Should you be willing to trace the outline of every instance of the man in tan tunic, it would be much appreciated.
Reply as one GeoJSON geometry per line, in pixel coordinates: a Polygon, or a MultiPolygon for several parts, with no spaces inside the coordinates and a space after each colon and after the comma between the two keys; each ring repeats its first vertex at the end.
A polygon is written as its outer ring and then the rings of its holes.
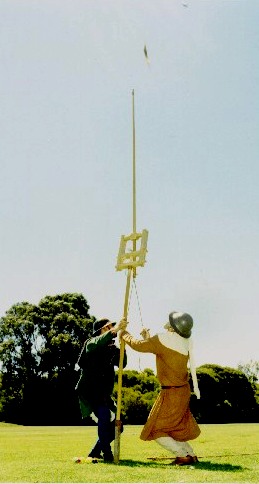
{"type": "Polygon", "coordinates": [[[200,433],[200,429],[189,408],[190,396],[190,386],[188,380],[188,374],[187,363],[190,362],[190,369],[192,376],[195,395],[200,398],[192,350],[191,330],[193,325],[192,317],[188,314],[174,311],[169,314],[169,321],[164,327],[167,331],[150,337],[148,330],[144,329],[141,333],[143,340],[136,339],[126,331],[121,332],[121,337],[134,351],[152,353],[156,355],[157,376],[161,385],[161,391],[154,404],[140,436],[141,440],[153,440],[177,456],[172,464],[183,465],[195,464],[198,460],[191,446],[187,441],[197,438],[200,433]]]}

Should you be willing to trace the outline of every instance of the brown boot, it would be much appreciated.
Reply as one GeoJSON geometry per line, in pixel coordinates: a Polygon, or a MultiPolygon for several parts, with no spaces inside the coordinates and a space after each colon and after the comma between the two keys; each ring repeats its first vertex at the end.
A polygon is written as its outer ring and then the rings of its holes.
{"type": "Polygon", "coordinates": [[[186,465],[191,465],[199,462],[197,456],[192,456],[188,455],[185,457],[176,457],[176,458],[172,463],[173,465],[177,465],[181,466],[186,465]]]}

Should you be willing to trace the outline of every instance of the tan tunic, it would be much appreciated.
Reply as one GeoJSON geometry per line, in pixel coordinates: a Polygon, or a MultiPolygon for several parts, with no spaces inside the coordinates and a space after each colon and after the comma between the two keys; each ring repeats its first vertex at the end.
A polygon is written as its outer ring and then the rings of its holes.
{"type": "Polygon", "coordinates": [[[178,441],[187,441],[197,438],[200,433],[199,426],[190,411],[189,405],[190,397],[190,387],[188,381],[188,373],[187,368],[188,356],[172,349],[166,346],[160,342],[158,334],[146,340],[136,340],[128,333],[124,331],[123,336],[124,341],[133,349],[140,352],[154,353],[156,356],[157,376],[161,385],[174,387],[169,389],[162,389],[155,402],[152,408],[147,421],[139,437],[143,440],[153,440],[159,437],[166,436],[170,436],[178,441]]]}

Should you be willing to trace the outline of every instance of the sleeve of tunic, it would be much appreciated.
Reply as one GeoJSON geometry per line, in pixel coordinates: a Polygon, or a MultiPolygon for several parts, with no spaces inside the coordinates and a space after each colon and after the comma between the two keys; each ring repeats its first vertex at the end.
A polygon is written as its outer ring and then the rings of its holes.
{"type": "Polygon", "coordinates": [[[86,348],[86,352],[90,352],[94,351],[98,348],[108,345],[112,340],[113,338],[113,334],[109,331],[95,337],[91,338],[91,340],[87,343],[86,348]]]}
{"type": "Polygon", "coordinates": [[[145,340],[138,340],[136,339],[126,331],[121,335],[125,342],[127,344],[134,350],[140,352],[157,354],[159,345],[158,344],[158,340],[157,335],[154,336],[145,340]]]}

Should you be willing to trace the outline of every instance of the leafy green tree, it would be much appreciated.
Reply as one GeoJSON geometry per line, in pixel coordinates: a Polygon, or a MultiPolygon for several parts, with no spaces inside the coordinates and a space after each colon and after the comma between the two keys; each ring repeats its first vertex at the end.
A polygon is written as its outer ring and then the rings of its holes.
{"type": "Polygon", "coordinates": [[[0,400],[2,419],[16,423],[69,423],[79,418],[79,410],[76,395],[74,389],[78,376],[74,370],[78,355],[84,341],[90,334],[94,317],[89,316],[89,305],[82,294],[74,294],[66,293],[61,295],[47,296],[40,301],[39,305],[32,305],[26,302],[19,303],[12,306],[0,320],[0,354],[2,378],[0,400]]]}
{"type": "Polygon", "coordinates": [[[253,383],[257,383],[259,380],[259,361],[250,360],[249,362],[245,364],[241,364],[241,362],[238,366],[238,370],[239,370],[245,374],[250,382],[253,383]]]}
{"type": "Polygon", "coordinates": [[[34,380],[37,374],[38,363],[37,352],[38,328],[34,326],[33,321],[34,306],[26,302],[22,302],[13,306],[6,312],[6,316],[0,320],[0,353],[2,380],[1,385],[1,394],[0,398],[3,417],[8,421],[13,421],[14,418],[20,424],[22,420],[23,394],[28,383],[34,380]]]}
{"type": "MultiPolygon", "coordinates": [[[[160,385],[152,369],[144,369],[143,373],[136,370],[124,370],[122,381],[123,386],[122,391],[122,412],[121,412],[124,423],[131,424],[144,424],[160,389],[160,385]]],[[[114,394],[115,400],[117,397],[117,383],[116,381],[113,394],[114,394]]]]}
{"type": "Polygon", "coordinates": [[[234,369],[213,364],[201,365],[197,370],[197,374],[201,395],[201,400],[195,401],[193,397],[191,402],[192,404],[191,409],[200,422],[205,423],[245,422],[259,421],[258,411],[258,407],[255,396],[255,390],[254,386],[242,372],[234,369]]]}
{"type": "Polygon", "coordinates": [[[140,391],[138,391],[132,388],[124,388],[122,391],[122,399],[123,403],[122,410],[122,417],[123,421],[127,424],[133,424],[137,425],[145,422],[148,416],[149,411],[149,407],[148,402],[143,399],[143,396],[140,391]]]}
{"type": "Polygon", "coordinates": [[[259,384],[257,383],[255,383],[255,398],[258,406],[259,408],[259,384]]]}
{"type": "Polygon", "coordinates": [[[82,294],[72,294],[71,293],[53,296],[47,296],[40,301],[34,316],[34,321],[40,329],[41,338],[43,343],[40,348],[39,352],[40,360],[40,371],[42,375],[47,374],[49,378],[55,377],[56,375],[67,374],[74,370],[74,366],[77,359],[78,353],[83,341],[90,336],[92,329],[92,323],[94,318],[89,315],[89,305],[82,294]]]}
{"type": "Polygon", "coordinates": [[[155,391],[161,387],[155,375],[154,374],[153,370],[149,369],[144,369],[143,372],[139,372],[136,370],[124,370],[123,374],[122,383],[123,387],[134,388],[144,393],[148,392],[155,391]]]}

